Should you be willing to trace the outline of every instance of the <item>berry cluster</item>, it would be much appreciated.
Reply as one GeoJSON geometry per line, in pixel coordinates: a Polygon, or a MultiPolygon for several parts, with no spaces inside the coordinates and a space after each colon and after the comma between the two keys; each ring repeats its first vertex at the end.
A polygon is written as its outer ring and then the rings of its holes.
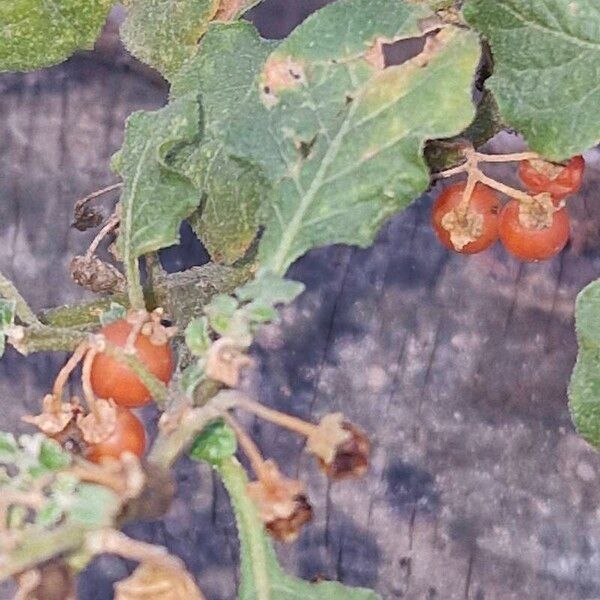
{"type": "Polygon", "coordinates": [[[439,174],[444,177],[464,172],[468,175],[467,180],[447,186],[433,203],[432,224],[440,242],[451,250],[465,254],[473,254],[485,250],[499,239],[511,254],[523,261],[533,261],[550,259],[561,251],[567,243],[570,235],[570,219],[565,207],[565,198],[577,192],[581,187],[585,163],[581,156],[572,157],[565,165],[546,162],[533,153],[498,155],[485,155],[468,148],[465,152],[466,161],[462,165],[439,174]],[[518,174],[527,192],[511,188],[485,175],[479,168],[479,162],[506,162],[519,161],[518,174]],[[497,191],[509,197],[509,201],[503,207],[497,191]]]}

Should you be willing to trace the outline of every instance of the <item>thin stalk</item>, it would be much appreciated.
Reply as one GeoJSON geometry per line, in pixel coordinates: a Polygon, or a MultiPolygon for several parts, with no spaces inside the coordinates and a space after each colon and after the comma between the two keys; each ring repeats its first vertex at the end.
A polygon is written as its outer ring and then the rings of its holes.
{"type": "Polygon", "coordinates": [[[128,284],[128,295],[131,308],[136,309],[146,309],[141,279],[139,265],[139,261],[137,256],[129,256],[124,264],[126,272],[126,276],[128,284]]]}

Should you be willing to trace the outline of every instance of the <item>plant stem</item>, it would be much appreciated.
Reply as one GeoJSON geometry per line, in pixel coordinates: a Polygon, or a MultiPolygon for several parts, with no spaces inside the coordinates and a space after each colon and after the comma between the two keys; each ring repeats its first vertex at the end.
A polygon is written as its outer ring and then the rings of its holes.
{"type": "Polygon", "coordinates": [[[166,470],[171,467],[183,450],[192,442],[194,437],[208,424],[222,416],[222,412],[209,403],[205,406],[187,410],[182,415],[178,423],[167,431],[160,431],[147,457],[148,462],[166,470]]]}
{"type": "Polygon", "coordinates": [[[52,394],[54,398],[54,405],[55,413],[60,413],[62,404],[63,394],[64,387],[70,375],[85,355],[89,347],[87,343],[83,343],[78,346],[72,355],[59,372],[54,382],[53,387],[52,394]]]}
{"type": "Polygon", "coordinates": [[[44,532],[44,535],[27,536],[17,547],[4,553],[0,562],[0,582],[12,576],[46,561],[56,556],[77,548],[83,543],[86,531],[83,526],[67,522],[53,530],[44,532]]]}
{"type": "Polygon", "coordinates": [[[240,395],[235,401],[236,407],[250,412],[263,419],[306,437],[310,436],[317,428],[314,424],[305,421],[299,418],[268,408],[261,404],[255,401],[240,395]]]}
{"type": "Polygon", "coordinates": [[[525,203],[530,203],[534,202],[534,198],[528,194],[520,190],[510,187],[487,176],[483,172],[478,172],[477,179],[482,183],[510,197],[525,203]]]}
{"type": "Polygon", "coordinates": [[[16,312],[17,317],[24,323],[28,325],[39,325],[39,321],[37,317],[10,279],[9,279],[0,272],[0,296],[4,298],[15,302],[16,312]]]}
{"type": "Polygon", "coordinates": [[[265,461],[262,454],[254,442],[247,433],[233,417],[226,412],[223,416],[224,421],[235,433],[239,444],[245,454],[249,460],[256,477],[260,480],[264,479],[266,472],[264,465],[265,461]]]}
{"type": "Polygon", "coordinates": [[[88,333],[74,329],[49,327],[41,325],[27,327],[15,326],[7,331],[8,342],[18,351],[22,354],[27,355],[34,352],[49,351],[72,351],[80,344],[88,338],[88,333]]]}
{"type": "Polygon", "coordinates": [[[128,295],[131,308],[136,309],[146,309],[140,275],[139,261],[137,256],[130,256],[124,263],[128,285],[128,295]]]}
{"type": "MultiPolygon", "coordinates": [[[[262,600],[270,600],[272,596],[272,589],[270,572],[272,572],[273,550],[265,536],[264,527],[253,502],[247,495],[246,490],[248,479],[244,470],[238,461],[233,457],[224,460],[218,465],[217,469],[229,494],[234,510],[241,547],[241,568],[243,572],[251,572],[253,581],[248,581],[244,578],[241,585],[254,586],[253,597],[262,600]]],[[[246,597],[245,589],[239,589],[239,597],[246,597]]]]}
{"type": "Polygon", "coordinates": [[[538,159],[540,158],[539,154],[532,152],[527,152],[493,155],[476,152],[474,155],[478,162],[486,162],[490,163],[503,162],[516,162],[520,161],[538,159]]]}

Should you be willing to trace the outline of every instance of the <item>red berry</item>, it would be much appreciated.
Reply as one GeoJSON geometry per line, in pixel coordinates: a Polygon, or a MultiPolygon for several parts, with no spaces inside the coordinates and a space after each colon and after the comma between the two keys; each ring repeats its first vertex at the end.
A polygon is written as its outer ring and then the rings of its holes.
{"type": "Polygon", "coordinates": [[[118,405],[116,408],[117,414],[116,427],[112,434],[105,440],[99,443],[91,445],[87,448],[86,458],[93,462],[99,463],[106,458],[110,458],[119,459],[124,452],[130,452],[139,457],[143,456],[145,450],[146,440],[145,430],[140,420],[129,410],[118,405]]]}
{"type": "Polygon", "coordinates": [[[570,159],[566,165],[558,165],[541,160],[527,161],[522,161],[519,166],[519,175],[527,190],[534,195],[546,192],[551,194],[555,200],[559,200],[578,192],[582,184],[585,162],[583,157],[579,155],[570,159]]]}
{"type": "Polygon", "coordinates": [[[499,219],[499,227],[500,239],[507,250],[516,257],[524,261],[530,261],[545,260],[551,258],[560,252],[568,242],[570,231],[570,220],[565,208],[552,213],[552,222],[550,226],[539,229],[524,227],[519,218],[520,203],[515,200],[511,200],[502,209],[499,219]]]}
{"type": "MultiPolygon", "coordinates": [[[[466,254],[472,254],[480,252],[492,245],[498,238],[498,215],[501,205],[495,192],[483,184],[477,183],[471,197],[468,209],[468,217],[479,217],[480,225],[472,237],[476,238],[459,248],[452,241],[450,231],[445,228],[442,223],[445,216],[452,212],[462,201],[466,183],[461,182],[446,187],[438,197],[434,203],[432,211],[432,225],[441,243],[449,249],[466,254]]],[[[468,224],[464,225],[468,228],[468,224]]]]}
{"type": "MultiPolygon", "coordinates": [[[[138,407],[147,404],[150,400],[150,393],[134,371],[124,363],[106,353],[98,353],[94,359],[91,371],[91,385],[97,397],[114,400],[116,404],[127,407],[138,407]]],[[[174,364],[172,352],[168,343],[156,344],[147,336],[140,333],[137,337],[134,345],[137,357],[141,360],[149,371],[164,383],[168,383],[173,372],[174,364]]],[[[110,342],[122,349],[125,345],[132,327],[124,318],[105,326],[100,332],[110,342]]]]}

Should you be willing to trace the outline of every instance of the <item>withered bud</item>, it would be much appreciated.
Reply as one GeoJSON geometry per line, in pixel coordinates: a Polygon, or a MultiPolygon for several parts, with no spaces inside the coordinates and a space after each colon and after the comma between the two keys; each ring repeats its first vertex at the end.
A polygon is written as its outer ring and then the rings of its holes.
{"type": "Polygon", "coordinates": [[[252,365],[252,361],[239,346],[235,341],[226,337],[217,340],[211,347],[208,353],[205,371],[208,378],[221,382],[230,387],[237,387],[242,369],[252,365]]]}
{"type": "Polygon", "coordinates": [[[247,487],[247,492],[258,508],[260,517],[270,534],[279,541],[290,542],[296,539],[303,525],[312,520],[312,508],[305,493],[305,485],[300,481],[290,479],[281,474],[276,464],[269,460],[264,462],[260,479],[249,483],[247,487]]]}
{"type": "Polygon", "coordinates": [[[370,443],[366,435],[351,423],[345,420],[341,413],[327,414],[308,438],[306,447],[307,451],[316,456],[322,469],[328,476],[335,480],[361,476],[366,472],[369,463],[370,443]]]}
{"type": "Polygon", "coordinates": [[[70,225],[80,231],[85,231],[89,229],[98,227],[102,222],[104,218],[102,211],[92,206],[90,206],[86,203],[77,203],[74,208],[74,222],[70,225]]]}
{"type": "Polygon", "coordinates": [[[80,411],[79,405],[77,401],[70,403],[57,402],[55,397],[51,394],[47,394],[43,399],[42,404],[42,413],[38,415],[27,415],[22,417],[23,421],[34,426],[47,435],[52,437],[64,431],[69,425],[73,419],[77,417],[80,411]]]}
{"type": "Polygon", "coordinates": [[[84,288],[97,293],[123,293],[126,289],[126,280],[124,275],[115,267],[109,263],[103,261],[96,256],[86,256],[80,255],[74,257],[71,262],[70,269],[70,273],[74,282],[84,288]]]}

